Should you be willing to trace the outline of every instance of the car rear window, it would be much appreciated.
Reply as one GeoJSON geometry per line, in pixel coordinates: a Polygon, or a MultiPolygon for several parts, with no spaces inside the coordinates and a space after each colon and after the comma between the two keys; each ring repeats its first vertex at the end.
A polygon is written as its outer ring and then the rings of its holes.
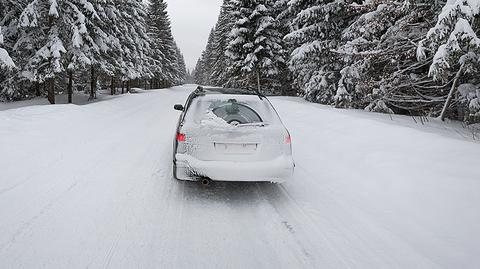
{"type": "Polygon", "coordinates": [[[245,104],[240,103],[235,99],[229,99],[228,101],[218,102],[212,103],[209,109],[218,117],[222,119],[228,123],[233,125],[255,123],[262,122],[262,118],[260,116],[256,111],[245,104]]]}
{"type": "Polygon", "coordinates": [[[213,94],[195,98],[188,109],[185,118],[185,122],[190,122],[199,123],[212,115],[212,114],[229,124],[233,125],[262,123],[271,124],[279,121],[269,102],[265,100],[260,100],[257,96],[243,95],[237,95],[213,94]]]}

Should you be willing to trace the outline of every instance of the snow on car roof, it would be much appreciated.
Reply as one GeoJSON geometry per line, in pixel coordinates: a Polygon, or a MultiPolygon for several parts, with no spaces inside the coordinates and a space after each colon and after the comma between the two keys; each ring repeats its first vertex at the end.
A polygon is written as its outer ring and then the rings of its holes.
{"type": "Polygon", "coordinates": [[[254,89],[250,89],[232,88],[209,87],[205,87],[199,86],[196,91],[196,92],[209,95],[212,94],[230,94],[245,95],[249,95],[264,98],[265,96],[254,89]]]}
{"type": "Polygon", "coordinates": [[[211,93],[207,95],[201,97],[204,101],[217,100],[223,100],[227,101],[231,99],[235,99],[239,102],[259,103],[263,102],[267,102],[262,99],[258,99],[260,98],[256,95],[248,95],[228,93],[211,93]]]}

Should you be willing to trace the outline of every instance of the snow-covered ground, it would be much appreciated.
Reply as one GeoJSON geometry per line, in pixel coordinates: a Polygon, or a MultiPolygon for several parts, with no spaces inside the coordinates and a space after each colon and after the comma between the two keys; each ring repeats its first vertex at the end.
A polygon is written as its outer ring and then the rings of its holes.
{"type": "MultiPolygon", "coordinates": [[[[0,111],[24,107],[28,106],[43,105],[48,105],[49,103],[46,97],[35,97],[29,100],[12,102],[0,102],[0,111]]],[[[93,102],[88,100],[90,95],[82,92],[75,91],[73,98],[73,104],[80,105],[85,105],[90,104],[93,102]]],[[[93,103],[118,97],[119,96],[113,96],[109,95],[106,91],[97,91],[97,99],[94,100],[93,103]]],[[[56,95],[56,104],[67,104],[68,100],[67,94],[56,95]]]]}
{"type": "Polygon", "coordinates": [[[480,268],[480,144],[472,139],[473,134],[460,126],[431,121],[423,125],[405,117],[336,109],[306,102],[298,98],[271,98],[292,135],[297,168],[294,180],[282,185],[259,183],[216,183],[207,188],[193,182],[176,182],[171,175],[172,139],[178,115],[172,108],[175,103],[182,103],[194,85],[164,90],[142,92],[84,106],[69,105],[35,106],[0,111],[0,268],[480,268]]]}

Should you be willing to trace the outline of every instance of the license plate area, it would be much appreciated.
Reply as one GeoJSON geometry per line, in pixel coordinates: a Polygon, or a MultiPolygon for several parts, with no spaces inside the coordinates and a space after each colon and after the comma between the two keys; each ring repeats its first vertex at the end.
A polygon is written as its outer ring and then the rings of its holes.
{"type": "Polygon", "coordinates": [[[215,150],[217,153],[224,154],[252,154],[256,152],[258,148],[258,144],[256,143],[231,143],[215,142],[214,144],[215,150]]]}

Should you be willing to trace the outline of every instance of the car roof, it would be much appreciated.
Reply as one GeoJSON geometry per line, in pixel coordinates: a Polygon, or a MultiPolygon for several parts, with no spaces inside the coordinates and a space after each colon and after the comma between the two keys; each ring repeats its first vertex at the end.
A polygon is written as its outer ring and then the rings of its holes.
{"type": "Polygon", "coordinates": [[[240,95],[249,95],[258,96],[261,98],[259,99],[265,98],[265,96],[257,91],[253,89],[230,88],[211,87],[207,87],[199,86],[194,92],[195,95],[202,95],[219,94],[240,95]]]}

